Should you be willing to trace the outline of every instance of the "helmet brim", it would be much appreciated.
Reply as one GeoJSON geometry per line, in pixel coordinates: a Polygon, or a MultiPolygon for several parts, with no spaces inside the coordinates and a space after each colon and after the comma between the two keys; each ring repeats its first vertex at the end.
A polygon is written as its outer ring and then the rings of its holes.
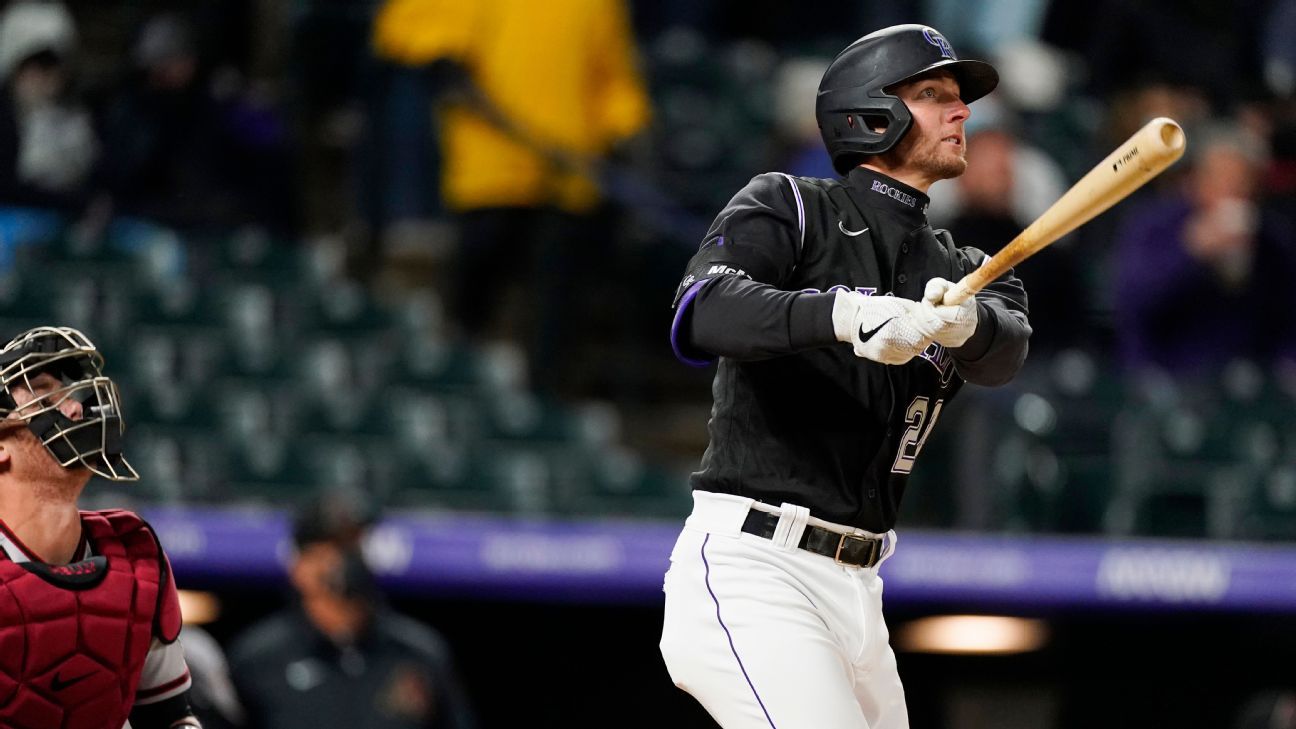
{"type": "Polygon", "coordinates": [[[959,85],[961,100],[966,104],[970,104],[992,92],[999,84],[999,75],[993,66],[987,62],[969,59],[943,60],[932,64],[892,84],[888,88],[904,83],[937,69],[947,70],[953,73],[959,85]]]}

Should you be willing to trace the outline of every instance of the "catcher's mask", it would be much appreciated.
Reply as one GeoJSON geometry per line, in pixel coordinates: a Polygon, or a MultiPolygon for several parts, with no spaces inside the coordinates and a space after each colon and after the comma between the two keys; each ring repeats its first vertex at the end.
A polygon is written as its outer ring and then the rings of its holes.
{"type": "Polygon", "coordinates": [[[37,327],[17,336],[0,350],[0,417],[21,419],[61,465],[66,468],[85,467],[95,474],[114,481],[135,481],[139,476],[122,455],[122,441],[125,429],[117,386],[102,373],[103,356],[83,333],[70,327],[37,327]],[[21,387],[33,393],[38,392],[33,381],[44,372],[60,382],[56,388],[19,405],[14,395],[15,388],[21,387]],[[70,400],[80,405],[81,418],[73,420],[60,407],[70,400]]]}

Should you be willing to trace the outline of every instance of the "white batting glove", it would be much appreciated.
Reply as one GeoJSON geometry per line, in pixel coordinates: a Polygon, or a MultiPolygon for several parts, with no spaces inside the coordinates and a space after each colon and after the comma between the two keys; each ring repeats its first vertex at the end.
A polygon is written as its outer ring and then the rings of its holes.
{"type": "Polygon", "coordinates": [[[946,293],[955,287],[955,283],[938,277],[930,280],[926,285],[922,305],[930,309],[940,323],[933,340],[946,347],[955,348],[962,346],[975,331],[978,323],[978,311],[974,297],[970,297],[957,306],[946,306],[941,303],[946,293]]]}
{"type": "Polygon", "coordinates": [[[891,296],[868,296],[854,291],[837,291],[832,316],[835,333],[838,340],[852,345],[856,356],[889,365],[904,364],[929,346],[935,333],[940,327],[940,321],[917,302],[891,296]]]}

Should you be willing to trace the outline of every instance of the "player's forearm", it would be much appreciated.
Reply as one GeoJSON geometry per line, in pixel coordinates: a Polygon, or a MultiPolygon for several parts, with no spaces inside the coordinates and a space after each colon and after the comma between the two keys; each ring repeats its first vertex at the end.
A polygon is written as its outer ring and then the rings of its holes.
{"type": "Polygon", "coordinates": [[[966,380],[975,384],[993,386],[1005,384],[1013,378],[1024,363],[1028,349],[1028,343],[1032,330],[1024,314],[994,301],[978,300],[978,325],[976,330],[963,346],[951,350],[959,374],[966,380]]]}
{"type": "Polygon", "coordinates": [[[698,293],[691,305],[692,311],[684,334],[692,347],[710,354],[744,360],[763,359],[838,343],[832,324],[832,309],[835,295],[782,291],[766,284],[735,276],[710,281],[698,293]]]}

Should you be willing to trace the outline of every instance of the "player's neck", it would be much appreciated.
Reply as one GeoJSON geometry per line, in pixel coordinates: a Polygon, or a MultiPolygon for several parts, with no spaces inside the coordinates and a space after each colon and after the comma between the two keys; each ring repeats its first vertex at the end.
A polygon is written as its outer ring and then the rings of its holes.
{"type": "MultiPolygon", "coordinates": [[[[0,497],[0,518],[28,552],[31,558],[50,564],[66,564],[72,561],[81,539],[80,514],[75,500],[52,500],[26,495],[10,498],[0,497]]],[[[1,489],[0,493],[9,493],[11,489],[1,489]]]]}
{"type": "Polygon", "coordinates": [[[928,193],[930,187],[936,180],[920,170],[904,167],[890,167],[885,165],[873,163],[862,163],[862,167],[891,178],[917,190],[925,194],[928,193]]]}

